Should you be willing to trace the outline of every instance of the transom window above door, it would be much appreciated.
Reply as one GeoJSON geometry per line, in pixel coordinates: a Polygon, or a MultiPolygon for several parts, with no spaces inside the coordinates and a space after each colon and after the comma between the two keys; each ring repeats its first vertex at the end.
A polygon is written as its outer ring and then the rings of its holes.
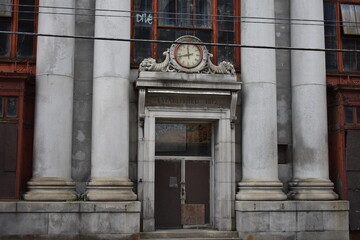
{"type": "Polygon", "coordinates": [[[155,155],[158,156],[211,156],[212,148],[211,149],[212,130],[211,132],[212,125],[209,123],[155,123],[155,155]]]}

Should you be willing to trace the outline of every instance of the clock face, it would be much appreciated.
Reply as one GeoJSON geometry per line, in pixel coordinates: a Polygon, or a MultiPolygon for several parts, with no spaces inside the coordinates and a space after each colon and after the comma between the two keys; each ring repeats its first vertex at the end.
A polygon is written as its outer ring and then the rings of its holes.
{"type": "Polygon", "coordinates": [[[196,45],[186,44],[179,44],[175,49],[175,59],[177,63],[181,66],[185,68],[193,68],[199,65],[202,60],[202,51],[200,47],[196,45]]]}

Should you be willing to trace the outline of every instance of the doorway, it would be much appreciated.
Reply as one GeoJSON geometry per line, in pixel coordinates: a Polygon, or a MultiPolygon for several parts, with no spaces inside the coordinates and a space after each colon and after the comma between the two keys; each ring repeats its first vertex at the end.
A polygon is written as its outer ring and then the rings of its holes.
{"type": "Polygon", "coordinates": [[[155,227],[158,229],[192,227],[207,227],[210,223],[210,160],[192,160],[184,158],[180,160],[175,159],[169,160],[157,159],[155,162],[155,227]]]}
{"type": "Polygon", "coordinates": [[[346,135],[346,159],[347,193],[347,197],[350,203],[349,220],[350,227],[350,231],[359,231],[360,229],[360,168],[360,130],[347,130],[346,135]]]}
{"type": "Polygon", "coordinates": [[[210,224],[210,163],[212,159],[212,123],[182,122],[166,122],[157,122],[155,126],[155,229],[161,229],[191,227],[204,227],[210,224]]]}
{"type": "MultiPolygon", "coordinates": [[[[210,203],[208,212],[205,205],[205,227],[225,231],[231,231],[233,224],[233,220],[235,216],[234,208],[236,184],[235,179],[235,135],[234,128],[231,128],[231,120],[230,109],[213,109],[205,111],[197,109],[156,107],[145,107],[143,125],[139,125],[138,164],[138,196],[142,204],[142,231],[154,231],[158,228],[178,228],[198,225],[203,226],[202,224],[181,224],[181,210],[182,206],[180,196],[180,185],[175,189],[175,184],[181,183],[181,174],[187,182],[201,182],[197,180],[187,180],[192,174],[196,175],[198,171],[194,169],[198,166],[192,166],[197,162],[208,175],[203,175],[202,179],[208,183],[209,195],[206,199],[210,203]],[[170,200],[163,200],[167,204],[158,204],[159,196],[155,196],[156,190],[160,187],[155,185],[162,182],[167,189],[171,185],[169,191],[173,191],[174,201],[177,208],[177,216],[171,226],[162,226],[156,223],[157,214],[169,212],[164,207],[169,204],[170,200]],[[164,176],[164,180],[156,180],[159,171],[172,173],[164,176]],[[166,170],[159,170],[162,166],[166,170]],[[180,164],[183,159],[185,164],[180,164]]],[[[191,200],[191,184],[187,184],[185,191],[187,196],[185,203],[188,211],[192,207],[199,211],[200,207],[195,205],[205,204],[206,200],[200,203],[191,200]]],[[[196,216],[190,214],[190,218],[196,216]]]]}

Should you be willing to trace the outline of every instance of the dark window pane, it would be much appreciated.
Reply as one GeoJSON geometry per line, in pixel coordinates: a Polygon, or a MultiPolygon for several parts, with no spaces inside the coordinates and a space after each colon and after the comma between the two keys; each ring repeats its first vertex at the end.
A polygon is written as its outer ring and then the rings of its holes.
{"type": "Polygon", "coordinates": [[[195,14],[198,14],[194,16],[195,21],[194,22],[194,27],[205,28],[210,28],[211,26],[211,0],[195,0],[195,14]]]}
{"type": "MultiPolygon", "coordinates": [[[[343,55],[343,65],[344,71],[356,71],[356,61],[355,57],[356,57],[355,53],[351,52],[344,52],[343,55]]],[[[355,43],[353,39],[345,39],[344,37],[342,44],[343,42],[343,49],[355,50],[355,43]]]]}
{"type": "Polygon", "coordinates": [[[151,12],[152,8],[152,0],[134,0],[134,7],[135,11],[147,11],[151,12]]]}
{"type": "Polygon", "coordinates": [[[159,25],[166,26],[175,26],[176,20],[176,10],[175,1],[173,1],[159,0],[159,12],[161,12],[161,14],[159,14],[159,25]]]}
{"type": "Polygon", "coordinates": [[[12,15],[12,0],[1,0],[0,3],[0,17],[11,17],[12,15]]]}
{"type": "MultiPolygon", "coordinates": [[[[135,63],[139,63],[144,59],[150,57],[151,57],[151,43],[135,42],[134,43],[134,61],[135,63]]],[[[137,39],[151,39],[151,34],[152,28],[144,27],[136,27],[134,30],[134,38],[137,39]]]]}
{"type": "MultiPolygon", "coordinates": [[[[218,50],[219,62],[223,61],[232,62],[233,64],[234,60],[234,48],[232,47],[219,47],[218,50]]],[[[230,44],[234,43],[234,33],[232,32],[219,32],[218,41],[223,44],[230,44]]]]}
{"type": "Polygon", "coordinates": [[[135,26],[147,26],[147,27],[151,26],[153,22],[152,7],[152,1],[150,0],[135,0],[134,7],[135,12],[134,15],[134,20],[135,26]]]}
{"type": "Polygon", "coordinates": [[[234,10],[233,1],[225,0],[218,0],[217,4],[218,6],[218,29],[221,30],[233,30],[234,28],[234,18],[232,17],[234,14],[234,10]]]}
{"type": "Polygon", "coordinates": [[[353,107],[345,107],[345,123],[347,124],[351,124],[355,123],[353,121],[353,107]]]}
{"type": "MultiPolygon", "coordinates": [[[[326,68],[329,70],[337,70],[337,52],[326,52],[326,68]]],[[[336,43],[336,37],[326,37],[325,39],[325,43],[326,49],[335,49],[337,48],[336,43]]]]}
{"type": "Polygon", "coordinates": [[[324,11],[325,29],[325,35],[336,35],[336,22],[335,24],[336,18],[336,14],[335,3],[326,3],[325,1],[324,6],[324,11]]]}
{"type": "Polygon", "coordinates": [[[207,28],[211,28],[211,0],[181,0],[173,1],[163,0],[159,0],[159,25],[162,26],[188,27],[207,28]]]}
{"type": "Polygon", "coordinates": [[[19,3],[19,19],[30,19],[30,20],[34,19],[35,14],[34,12],[35,10],[34,3],[35,5],[34,0],[20,0],[19,3]]]}
{"type": "Polygon", "coordinates": [[[3,117],[3,97],[0,96],[0,117],[3,117]]]}
{"type": "MultiPolygon", "coordinates": [[[[17,50],[17,56],[22,57],[32,57],[33,55],[34,37],[29,35],[18,35],[17,50]]],[[[27,32],[31,33],[34,32],[34,22],[32,21],[19,21],[18,28],[19,26],[19,32],[27,32]]]]}
{"type": "MultiPolygon", "coordinates": [[[[191,36],[193,31],[192,31],[168,29],[162,29],[158,31],[158,36],[159,40],[166,40],[173,41],[177,39],[178,37],[189,34],[191,36]]],[[[170,49],[171,44],[158,44],[157,51],[158,60],[159,62],[164,60],[163,52],[165,52],[169,47],[170,49]]]]}
{"type": "MultiPolygon", "coordinates": [[[[360,53],[355,53],[356,55],[356,62],[357,66],[356,71],[360,71],[360,60],[359,62],[360,58],[360,53]]],[[[355,49],[358,50],[360,49],[360,41],[358,38],[356,41],[356,45],[355,49]]]]}
{"type": "MultiPolygon", "coordinates": [[[[10,52],[10,34],[8,34],[0,33],[0,56],[9,56],[10,52]]],[[[10,31],[11,29],[11,21],[7,19],[5,20],[1,19],[3,20],[0,20],[0,30],[3,31],[10,31]]]]}
{"type": "MultiPolygon", "coordinates": [[[[211,43],[212,41],[212,32],[210,31],[204,31],[196,30],[198,31],[194,31],[193,34],[194,35],[199,38],[202,42],[207,42],[211,43]]],[[[210,51],[210,47],[207,47],[209,51],[210,51]]]]}
{"type": "Polygon", "coordinates": [[[211,124],[188,123],[184,124],[180,123],[157,123],[155,127],[155,154],[158,156],[211,156],[211,124]]]}
{"type": "Polygon", "coordinates": [[[357,109],[357,123],[360,124],[360,107],[357,107],[356,111],[357,109]]]}
{"type": "Polygon", "coordinates": [[[16,97],[8,97],[7,100],[7,105],[6,110],[7,112],[6,116],[9,117],[15,117],[17,116],[17,112],[18,98],[16,97]]]}

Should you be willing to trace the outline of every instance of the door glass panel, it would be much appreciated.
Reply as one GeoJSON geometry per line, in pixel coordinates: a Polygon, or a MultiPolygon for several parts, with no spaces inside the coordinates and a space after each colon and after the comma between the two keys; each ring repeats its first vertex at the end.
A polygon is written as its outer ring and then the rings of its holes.
{"type": "Polygon", "coordinates": [[[211,156],[211,124],[195,123],[156,123],[155,130],[155,154],[158,156],[211,156]]]}
{"type": "Polygon", "coordinates": [[[0,117],[3,117],[3,97],[0,96],[0,117]]]}
{"type": "Polygon", "coordinates": [[[18,98],[16,97],[11,97],[7,98],[7,117],[16,117],[17,115],[17,110],[18,98]]]}

